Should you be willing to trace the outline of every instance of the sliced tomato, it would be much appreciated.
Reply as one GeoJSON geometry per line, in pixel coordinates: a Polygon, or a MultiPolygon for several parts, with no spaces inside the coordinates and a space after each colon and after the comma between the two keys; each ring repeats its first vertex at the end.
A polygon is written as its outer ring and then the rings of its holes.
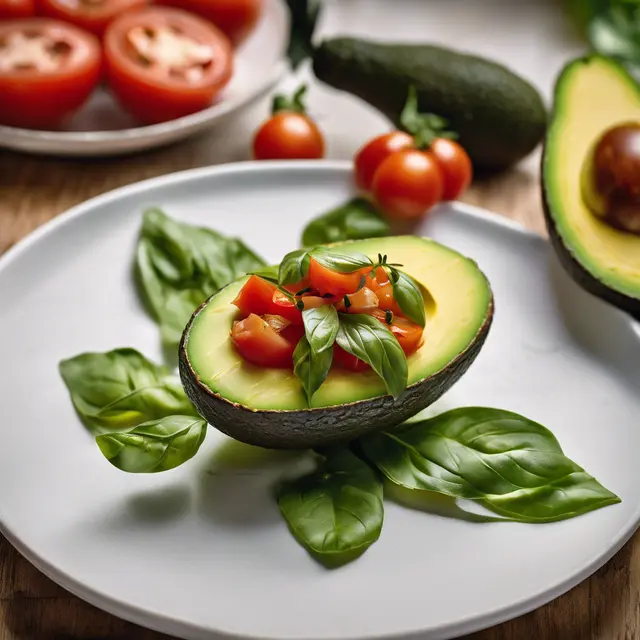
{"type": "Polygon", "coordinates": [[[56,127],[61,121],[84,103],[98,83],[101,72],[101,55],[100,44],[97,38],[71,25],[46,18],[30,18],[0,23],[0,124],[29,128],[44,129],[56,127]]]}
{"type": "Polygon", "coordinates": [[[385,324],[396,338],[407,356],[413,353],[420,347],[423,337],[423,328],[419,325],[408,319],[400,316],[393,315],[391,319],[391,323],[387,323],[387,315],[385,311],[377,310],[371,314],[385,324]]]}
{"type": "Polygon", "coordinates": [[[125,13],[111,23],[105,32],[104,41],[107,77],[111,88],[123,107],[143,122],[156,123],[171,120],[205,109],[231,78],[233,66],[232,43],[217,27],[205,20],[182,10],[165,7],[149,7],[139,10],[125,13]]]}
{"type": "Polygon", "coordinates": [[[344,299],[338,302],[337,307],[338,311],[345,311],[352,314],[371,313],[374,309],[378,307],[378,298],[372,289],[365,286],[354,293],[344,296],[344,299]]]}
{"type": "Polygon", "coordinates": [[[362,269],[349,273],[343,273],[332,270],[324,266],[311,256],[309,266],[308,277],[311,287],[322,294],[331,294],[337,298],[340,298],[345,295],[356,292],[360,287],[362,276],[366,273],[366,269],[362,269]]]}
{"type": "Polygon", "coordinates": [[[393,294],[393,288],[390,282],[389,282],[375,291],[378,298],[378,307],[384,311],[388,310],[392,311],[394,315],[398,315],[402,316],[403,314],[402,310],[396,301],[393,294]]]}
{"type": "Polygon", "coordinates": [[[302,324],[302,314],[293,301],[276,287],[276,285],[255,275],[251,275],[232,304],[238,308],[243,316],[247,316],[252,313],[259,315],[279,315],[296,324],[302,324]]]}
{"type": "MultiPolygon", "coordinates": [[[[286,333],[290,326],[284,327],[279,333],[274,327],[273,315],[269,323],[255,314],[251,314],[243,320],[234,322],[231,333],[231,339],[240,355],[246,360],[252,363],[263,367],[280,368],[292,367],[292,358],[297,342],[294,334],[286,333]]],[[[280,326],[279,320],[276,326],[280,326]]]]}
{"type": "Polygon", "coordinates": [[[39,14],[67,22],[91,32],[98,36],[102,37],[109,23],[123,12],[149,4],[149,0],[36,0],[39,14]]]}
{"type": "Polygon", "coordinates": [[[31,17],[35,15],[35,9],[34,0],[0,0],[0,21],[4,20],[26,18],[31,17]]]}
{"type": "Polygon", "coordinates": [[[334,347],[333,366],[353,372],[365,372],[371,368],[368,364],[344,350],[336,344],[334,347]]]}
{"type": "Polygon", "coordinates": [[[389,278],[387,273],[383,267],[377,267],[372,275],[371,270],[366,270],[366,277],[365,286],[375,292],[382,286],[383,286],[389,282],[389,278]]]}

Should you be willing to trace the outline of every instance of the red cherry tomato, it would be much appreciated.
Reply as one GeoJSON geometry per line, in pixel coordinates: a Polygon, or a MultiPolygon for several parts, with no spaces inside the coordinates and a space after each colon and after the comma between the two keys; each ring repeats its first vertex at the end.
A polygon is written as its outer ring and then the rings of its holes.
{"type": "Polygon", "coordinates": [[[0,123],[12,126],[43,129],[56,127],[61,121],[84,103],[98,83],[101,72],[101,54],[99,41],[92,35],[78,29],[72,25],[45,18],[30,18],[23,20],[12,20],[0,24],[0,123]]]}
{"type": "Polygon", "coordinates": [[[385,159],[395,152],[413,146],[414,140],[410,134],[402,131],[395,131],[381,135],[373,139],[363,146],[357,153],[354,159],[355,177],[356,184],[361,190],[370,191],[372,186],[374,175],[381,164],[385,159]]]}
{"type": "Polygon", "coordinates": [[[406,318],[394,315],[391,320],[391,323],[387,323],[386,312],[379,310],[375,310],[372,315],[385,324],[398,341],[407,356],[413,353],[420,347],[423,337],[423,327],[406,318]]]}
{"type": "Polygon", "coordinates": [[[391,218],[404,219],[415,219],[423,216],[427,211],[441,200],[443,192],[443,177],[442,172],[433,155],[429,153],[415,149],[408,149],[395,152],[382,162],[375,174],[372,187],[373,194],[379,205],[391,218]]]}
{"type": "Polygon", "coordinates": [[[331,294],[339,299],[346,294],[355,293],[360,287],[360,283],[363,276],[362,269],[351,273],[342,273],[334,271],[324,266],[311,257],[309,266],[308,277],[311,287],[322,294],[331,294]]]}
{"type": "Polygon", "coordinates": [[[256,160],[294,159],[318,159],[324,157],[324,138],[313,120],[305,114],[288,111],[282,111],[274,114],[258,129],[253,142],[253,155],[256,160]]]}
{"type": "Polygon", "coordinates": [[[367,371],[371,368],[368,364],[340,348],[336,343],[334,347],[333,366],[342,369],[354,372],[363,372],[367,371]]]}
{"type": "Polygon", "coordinates": [[[35,9],[34,0],[0,0],[0,21],[12,19],[28,18],[35,15],[35,9]]]}
{"type": "Polygon", "coordinates": [[[278,289],[274,284],[255,275],[251,275],[232,304],[238,308],[243,316],[247,316],[252,313],[259,315],[280,315],[290,322],[298,324],[302,324],[302,316],[301,311],[297,309],[293,301],[278,289]]]}
{"type": "Polygon", "coordinates": [[[273,328],[273,324],[266,321],[255,314],[251,314],[246,319],[234,322],[231,333],[231,339],[241,356],[246,360],[262,367],[285,368],[292,366],[292,358],[297,342],[284,334],[288,327],[279,331],[273,328]]]}
{"type": "Polygon", "coordinates": [[[199,17],[177,9],[161,7],[150,7],[125,13],[109,24],[104,37],[104,48],[108,81],[112,90],[123,107],[145,123],[156,123],[175,119],[201,110],[209,106],[218,92],[228,83],[232,73],[232,50],[230,41],[217,27],[199,17]]]}
{"type": "Polygon", "coordinates": [[[236,46],[246,39],[258,22],[263,8],[263,0],[157,0],[158,4],[176,7],[196,14],[212,22],[229,37],[236,46]]]}
{"type": "Polygon", "coordinates": [[[443,174],[443,200],[455,200],[466,190],[472,181],[473,171],[471,160],[462,146],[456,142],[452,140],[444,138],[437,138],[428,149],[434,156],[443,174]]]}
{"type": "Polygon", "coordinates": [[[110,22],[125,11],[144,6],[148,4],[149,0],[36,0],[39,14],[67,22],[91,32],[101,37],[110,22]]]}

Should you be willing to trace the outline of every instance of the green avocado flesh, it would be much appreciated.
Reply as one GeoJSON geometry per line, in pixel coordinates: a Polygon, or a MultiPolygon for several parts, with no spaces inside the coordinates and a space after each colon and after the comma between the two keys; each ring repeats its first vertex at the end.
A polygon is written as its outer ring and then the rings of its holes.
{"type": "MultiPolygon", "coordinates": [[[[474,262],[431,240],[412,236],[402,236],[350,242],[333,246],[342,253],[363,253],[375,260],[379,253],[387,254],[390,262],[402,262],[404,270],[428,290],[433,300],[427,296],[424,346],[408,358],[408,385],[412,385],[437,372],[470,346],[491,315],[492,295],[488,282],[474,262]]],[[[309,408],[298,379],[289,370],[261,368],[244,361],[234,349],[229,336],[233,321],[238,318],[238,309],[231,304],[248,278],[243,278],[228,286],[212,297],[195,316],[185,336],[184,346],[191,369],[197,374],[199,383],[215,394],[252,410],[301,410],[309,408]]],[[[312,407],[317,408],[344,404],[385,395],[385,386],[374,372],[354,373],[335,369],[313,396],[312,407]]]]}
{"type": "Polygon", "coordinates": [[[554,116],[547,136],[543,164],[543,188],[547,221],[551,238],[565,266],[578,282],[591,292],[637,315],[640,313],[640,237],[614,228],[593,215],[583,200],[581,186],[581,174],[584,162],[592,145],[606,130],[618,124],[640,120],[640,88],[623,67],[607,57],[593,56],[570,63],[559,78],[556,88],[554,116]]]}

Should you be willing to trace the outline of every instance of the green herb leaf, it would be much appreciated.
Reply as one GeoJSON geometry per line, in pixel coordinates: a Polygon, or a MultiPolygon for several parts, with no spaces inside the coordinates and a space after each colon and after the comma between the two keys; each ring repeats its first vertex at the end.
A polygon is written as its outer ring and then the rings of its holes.
{"type": "Polygon", "coordinates": [[[302,237],[302,244],[307,247],[342,241],[388,236],[390,232],[389,224],[380,215],[372,203],[364,198],[358,197],[314,219],[305,227],[302,237]]]}
{"type": "Polygon", "coordinates": [[[312,40],[316,24],[319,17],[321,6],[321,0],[287,0],[291,17],[290,28],[290,36],[287,54],[294,71],[302,61],[312,55],[313,49],[312,40]]]}
{"type": "Polygon", "coordinates": [[[311,257],[323,266],[337,272],[346,273],[351,273],[365,267],[372,266],[372,260],[365,255],[357,253],[349,254],[342,254],[334,252],[325,247],[316,247],[310,251],[311,257]]]}
{"type": "Polygon", "coordinates": [[[333,305],[322,305],[320,307],[303,311],[302,315],[305,328],[305,332],[311,348],[316,353],[320,353],[331,348],[334,344],[339,327],[339,323],[337,311],[333,305]]]}
{"type": "Polygon", "coordinates": [[[86,426],[113,429],[129,428],[144,422],[175,414],[198,415],[186,396],[178,378],[170,374],[166,367],[155,364],[133,349],[123,348],[104,353],[85,353],[60,362],[59,371],[69,391],[75,408],[86,426]]]}
{"type": "Polygon", "coordinates": [[[265,263],[238,239],[227,238],[211,230],[177,222],[156,208],[145,213],[136,255],[136,265],[140,288],[149,309],[160,326],[163,343],[173,346],[179,342],[184,328],[194,310],[218,290],[246,273],[262,267],[265,263]]]}
{"type": "Polygon", "coordinates": [[[286,483],[279,490],[277,499],[281,511],[292,533],[303,547],[318,561],[328,567],[340,566],[357,558],[378,539],[381,532],[384,517],[382,484],[374,471],[347,448],[339,447],[326,452],[324,462],[314,473],[286,483]]]}
{"type": "Polygon", "coordinates": [[[250,275],[256,275],[266,280],[275,284],[279,284],[279,265],[271,265],[263,268],[252,271],[247,274],[250,275]]]}
{"type": "Polygon", "coordinates": [[[367,458],[393,483],[410,489],[440,492],[453,497],[478,500],[487,508],[522,522],[549,522],[573,517],[621,501],[618,497],[602,486],[579,466],[564,455],[558,442],[548,429],[516,413],[492,408],[471,407],[454,410],[428,420],[412,423],[391,432],[376,433],[361,439],[360,445],[367,458]]]}
{"type": "Polygon", "coordinates": [[[154,473],[166,471],[181,465],[193,457],[198,451],[206,436],[207,424],[202,418],[174,415],[147,422],[138,426],[130,431],[99,435],[95,440],[102,453],[112,465],[123,471],[131,473],[154,473]]]}
{"type": "Polygon", "coordinates": [[[405,272],[394,270],[398,277],[391,278],[394,298],[406,316],[424,328],[426,323],[425,306],[424,298],[420,289],[416,282],[409,276],[405,272]]]}
{"type": "Polygon", "coordinates": [[[371,316],[362,314],[339,314],[340,326],[337,334],[336,341],[341,348],[369,364],[376,373],[382,378],[389,393],[396,399],[407,387],[408,368],[406,356],[402,348],[387,326],[371,316]]]}
{"type": "Polygon", "coordinates": [[[307,251],[302,249],[288,253],[283,259],[279,268],[279,284],[283,286],[300,282],[308,273],[310,257],[307,251]]]}
{"type": "Polygon", "coordinates": [[[304,114],[306,113],[306,106],[304,102],[305,95],[308,89],[307,85],[303,84],[290,96],[281,94],[275,96],[272,102],[272,115],[283,111],[304,114]]]}
{"type": "Polygon", "coordinates": [[[329,349],[316,353],[311,348],[307,337],[303,336],[298,343],[293,355],[294,369],[294,373],[301,383],[310,405],[312,397],[322,384],[326,378],[330,370],[333,359],[333,350],[329,349]]]}
{"type": "Polygon", "coordinates": [[[437,115],[429,113],[420,113],[419,108],[418,95],[414,85],[410,85],[406,102],[400,117],[400,123],[402,128],[407,132],[414,136],[414,142],[416,147],[420,149],[426,148],[438,137],[446,137],[452,139],[457,137],[455,132],[445,130],[449,124],[447,120],[437,115]]]}
{"type": "Polygon", "coordinates": [[[588,28],[588,37],[593,48],[601,54],[616,57],[631,63],[640,64],[640,3],[634,2],[619,2],[613,3],[600,13],[593,17],[588,28]]]}

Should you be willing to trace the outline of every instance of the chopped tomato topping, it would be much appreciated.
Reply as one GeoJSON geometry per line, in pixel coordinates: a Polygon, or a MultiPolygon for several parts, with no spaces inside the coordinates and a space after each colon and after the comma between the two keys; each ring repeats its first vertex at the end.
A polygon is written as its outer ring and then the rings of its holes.
{"type": "Polygon", "coordinates": [[[387,322],[387,312],[378,309],[371,314],[385,324],[396,338],[407,356],[413,353],[421,346],[423,336],[423,330],[421,326],[406,318],[394,315],[391,311],[391,323],[387,322]]]}
{"type": "Polygon", "coordinates": [[[363,372],[370,369],[369,365],[355,356],[347,352],[336,344],[334,346],[334,351],[333,364],[339,368],[354,372],[363,372]]]}
{"type": "Polygon", "coordinates": [[[371,289],[375,292],[382,286],[386,285],[389,281],[388,275],[386,271],[383,267],[377,267],[374,274],[371,273],[371,269],[367,271],[366,276],[365,286],[371,289]]]}
{"type": "Polygon", "coordinates": [[[388,310],[392,311],[394,315],[403,315],[402,311],[395,299],[393,295],[393,289],[391,283],[388,283],[378,289],[376,293],[378,297],[378,307],[384,311],[388,310]]]}
{"type": "Polygon", "coordinates": [[[240,311],[244,317],[252,313],[259,315],[280,315],[293,323],[302,324],[302,314],[296,307],[294,301],[281,291],[274,284],[252,274],[233,303],[240,311]]]}
{"type": "Polygon", "coordinates": [[[378,297],[372,290],[367,287],[363,287],[353,294],[346,295],[344,300],[340,301],[337,305],[337,309],[340,311],[346,311],[352,314],[369,313],[378,307],[378,297]]]}
{"type": "Polygon", "coordinates": [[[335,296],[339,297],[356,292],[360,287],[361,281],[364,274],[365,270],[363,269],[350,273],[341,273],[330,269],[324,266],[311,257],[309,267],[308,276],[311,287],[316,291],[322,294],[330,293],[335,296]]]}

